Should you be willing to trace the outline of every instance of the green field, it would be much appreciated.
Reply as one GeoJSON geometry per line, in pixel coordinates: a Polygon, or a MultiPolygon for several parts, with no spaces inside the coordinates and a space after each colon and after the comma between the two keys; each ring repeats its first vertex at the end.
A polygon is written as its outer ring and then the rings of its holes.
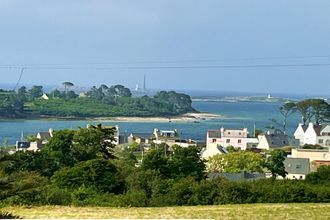
{"type": "Polygon", "coordinates": [[[330,219],[330,204],[249,204],[245,205],[234,205],[212,206],[180,207],[152,208],[117,208],[95,207],[76,207],[54,206],[30,207],[13,207],[1,208],[0,211],[7,211],[25,218],[40,218],[38,219],[54,218],[105,219],[115,218],[116,219],[188,219],[269,219],[295,219],[330,219]]]}

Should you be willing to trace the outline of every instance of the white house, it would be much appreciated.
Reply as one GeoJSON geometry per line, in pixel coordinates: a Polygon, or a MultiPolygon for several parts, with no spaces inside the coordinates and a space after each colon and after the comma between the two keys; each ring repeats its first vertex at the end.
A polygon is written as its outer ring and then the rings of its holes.
{"type": "Polygon", "coordinates": [[[209,144],[208,144],[206,148],[201,152],[201,155],[203,159],[208,160],[209,158],[218,154],[226,154],[228,153],[226,149],[223,147],[222,147],[216,143],[211,143],[209,144]]]}
{"type": "Polygon", "coordinates": [[[288,136],[284,134],[281,130],[277,129],[272,129],[268,131],[267,130],[266,134],[262,134],[258,135],[259,143],[257,148],[260,149],[270,150],[271,149],[281,148],[285,146],[289,146],[290,145],[288,136]]]}
{"type": "Polygon", "coordinates": [[[309,123],[308,127],[307,125],[299,124],[294,134],[295,139],[298,139],[301,146],[302,145],[308,144],[311,145],[319,145],[323,147],[330,147],[330,125],[318,125],[311,123],[309,123]]]}
{"type": "Polygon", "coordinates": [[[219,130],[209,130],[207,133],[207,139],[206,143],[207,147],[215,145],[216,146],[221,146],[227,148],[228,146],[232,146],[236,148],[240,148],[241,150],[245,150],[249,147],[253,147],[251,148],[257,147],[258,141],[256,138],[252,138],[248,137],[248,132],[247,128],[239,129],[228,129],[222,128],[219,130]]]}

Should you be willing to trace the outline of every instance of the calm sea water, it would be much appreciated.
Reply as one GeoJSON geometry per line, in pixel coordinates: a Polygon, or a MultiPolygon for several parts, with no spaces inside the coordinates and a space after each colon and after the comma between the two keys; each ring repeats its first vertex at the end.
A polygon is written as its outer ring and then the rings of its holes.
{"type": "MultiPolygon", "coordinates": [[[[190,138],[201,141],[205,141],[207,129],[218,129],[223,126],[229,128],[240,128],[247,127],[252,133],[254,124],[255,123],[257,128],[264,129],[272,123],[268,120],[272,117],[280,121],[281,117],[277,109],[283,104],[279,103],[265,103],[243,102],[230,103],[220,102],[194,102],[193,107],[199,111],[213,113],[222,115],[225,117],[219,119],[202,121],[200,123],[186,122],[175,123],[171,122],[156,123],[136,122],[132,123],[128,122],[101,122],[105,125],[119,125],[120,127],[121,133],[129,134],[134,132],[151,133],[155,127],[163,130],[174,129],[178,129],[180,132],[183,138],[190,138]]],[[[64,129],[75,129],[79,127],[84,127],[88,124],[93,124],[102,123],[99,121],[73,121],[37,120],[2,120],[0,123],[0,146],[6,138],[10,144],[14,144],[21,136],[22,131],[25,136],[35,134],[40,131],[47,131],[50,127],[55,130],[64,129]]],[[[295,115],[289,119],[288,131],[291,135],[299,122],[299,115],[295,115]]]]}

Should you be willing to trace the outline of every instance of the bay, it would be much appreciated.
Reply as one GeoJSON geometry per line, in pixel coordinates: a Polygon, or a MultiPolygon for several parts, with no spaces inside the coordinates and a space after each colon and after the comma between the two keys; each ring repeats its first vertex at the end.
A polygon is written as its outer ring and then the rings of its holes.
{"type": "MultiPolygon", "coordinates": [[[[140,133],[152,133],[153,129],[156,128],[163,130],[170,130],[177,129],[183,138],[190,138],[201,142],[205,141],[207,129],[220,129],[221,127],[230,128],[242,128],[247,127],[252,134],[254,125],[258,128],[264,130],[272,124],[269,119],[273,118],[281,122],[281,116],[277,109],[283,104],[281,103],[270,103],[248,102],[235,102],[231,103],[227,102],[193,102],[193,107],[199,111],[212,113],[221,115],[223,117],[210,120],[202,120],[198,123],[192,122],[118,122],[90,120],[0,120],[0,145],[2,145],[4,140],[8,140],[11,145],[20,139],[22,131],[24,136],[31,135],[35,135],[40,131],[46,131],[50,128],[55,130],[66,129],[76,129],[80,127],[86,127],[87,124],[96,124],[101,123],[106,126],[115,125],[119,125],[121,134],[140,133]]],[[[298,114],[294,114],[288,121],[288,134],[292,135],[296,127],[300,120],[298,114]]]]}

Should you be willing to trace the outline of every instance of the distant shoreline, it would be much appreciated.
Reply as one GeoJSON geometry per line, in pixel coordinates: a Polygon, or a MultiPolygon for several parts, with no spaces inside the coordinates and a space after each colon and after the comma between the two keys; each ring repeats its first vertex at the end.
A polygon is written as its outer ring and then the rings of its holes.
{"type": "Polygon", "coordinates": [[[188,113],[176,116],[170,116],[166,117],[162,116],[154,117],[142,117],[126,116],[104,117],[66,117],[44,116],[36,117],[14,118],[0,118],[0,121],[15,120],[33,120],[68,121],[79,121],[83,120],[90,121],[115,122],[197,122],[214,119],[221,118],[225,117],[222,115],[203,112],[197,113],[193,113],[188,113]]]}

